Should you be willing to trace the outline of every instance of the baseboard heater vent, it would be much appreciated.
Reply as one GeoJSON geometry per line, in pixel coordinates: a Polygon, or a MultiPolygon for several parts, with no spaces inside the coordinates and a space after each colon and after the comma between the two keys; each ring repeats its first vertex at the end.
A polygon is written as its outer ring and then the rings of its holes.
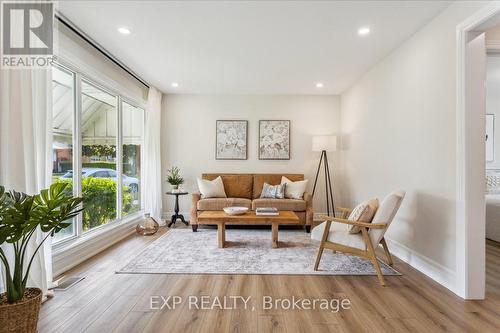
{"type": "Polygon", "coordinates": [[[71,277],[58,284],[58,286],[54,288],[54,290],[61,291],[65,291],[84,279],[84,277],[71,277]]]}

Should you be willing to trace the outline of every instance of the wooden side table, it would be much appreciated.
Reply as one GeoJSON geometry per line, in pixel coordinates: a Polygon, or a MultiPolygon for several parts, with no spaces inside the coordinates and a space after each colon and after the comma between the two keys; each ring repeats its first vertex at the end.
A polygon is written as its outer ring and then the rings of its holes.
{"type": "Polygon", "coordinates": [[[187,192],[172,192],[170,191],[165,194],[170,195],[175,195],[175,214],[171,216],[171,221],[168,225],[168,227],[171,227],[179,218],[187,227],[188,223],[189,222],[186,222],[183,215],[181,214],[179,214],[179,196],[182,195],[186,195],[189,193],[187,192]]]}

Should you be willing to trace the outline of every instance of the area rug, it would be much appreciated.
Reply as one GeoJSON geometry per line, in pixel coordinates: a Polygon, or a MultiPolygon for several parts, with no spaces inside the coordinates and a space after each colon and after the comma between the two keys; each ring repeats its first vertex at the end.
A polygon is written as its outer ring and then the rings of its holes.
{"type": "MultiPolygon", "coordinates": [[[[318,272],[313,270],[318,248],[318,242],[310,240],[310,235],[301,230],[280,230],[279,234],[280,248],[271,248],[271,230],[239,229],[232,229],[226,230],[226,248],[217,248],[217,231],[213,229],[199,229],[197,233],[187,229],[171,229],[164,235],[150,244],[136,257],[116,273],[197,274],[254,274],[315,275],[377,275],[370,261],[365,259],[345,254],[337,253],[325,249],[318,272]]],[[[381,261],[381,267],[384,275],[401,275],[395,270],[381,261]]]]}

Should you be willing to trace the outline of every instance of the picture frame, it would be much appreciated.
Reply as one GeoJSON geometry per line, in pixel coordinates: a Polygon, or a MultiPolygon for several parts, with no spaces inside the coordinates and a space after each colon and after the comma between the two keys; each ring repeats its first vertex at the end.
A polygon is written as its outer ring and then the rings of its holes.
{"type": "Polygon", "coordinates": [[[259,160],[290,160],[290,153],[291,149],[290,138],[290,120],[259,120],[259,137],[258,148],[259,160]]]}
{"type": "Polygon", "coordinates": [[[246,160],[248,157],[248,120],[216,120],[216,132],[215,155],[216,160],[246,160]]]}

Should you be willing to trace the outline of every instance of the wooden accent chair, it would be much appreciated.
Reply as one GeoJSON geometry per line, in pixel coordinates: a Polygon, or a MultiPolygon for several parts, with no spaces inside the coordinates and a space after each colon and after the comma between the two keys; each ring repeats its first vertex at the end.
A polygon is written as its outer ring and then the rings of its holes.
{"type": "Polygon", "coordinates": [[[385,282],[376,256],[375,249],[380,243],[383,246],[387,259],[388,264],[392,266],[392,259],[384,238],[384,235],[397,212],[405,195],[405,191],[394,191],[384,199],[374,216],[371,223],[348,220],[350,209],[342,208],[342,218],[338,218],[326,216],[321,216],[325,221],[313,229],[310,237],[321,242],[315,263],[314,270],[317,270],[323,253],[324,248],[331,249],[334,253],[338,251],[351,254],[369,259],[375,267],[380,284],[385,287],[385,282]],[[361,233],[353,234],[349,233],[350,226],[357,226],[361,228],[361,233]]]}

